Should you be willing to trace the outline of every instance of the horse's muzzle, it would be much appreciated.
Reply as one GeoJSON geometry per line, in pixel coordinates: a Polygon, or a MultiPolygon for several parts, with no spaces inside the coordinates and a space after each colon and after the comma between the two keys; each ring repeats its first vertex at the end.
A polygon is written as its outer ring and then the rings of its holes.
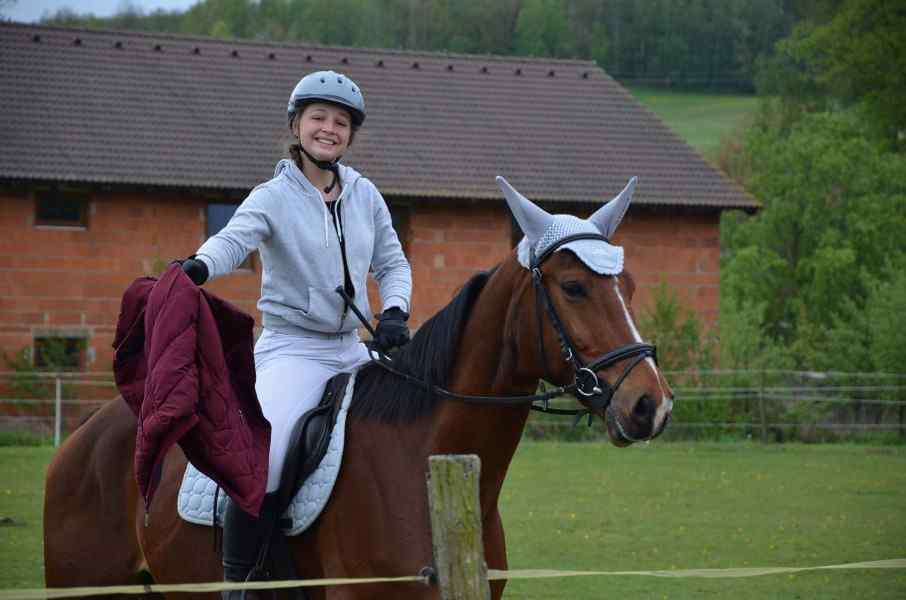
{"type": "Polygon", "coordinates": [[[661,401],[669,404],[662,410],[654,399],[647,395],[638,398],[629,414],[623,414],[612,404],[607,407],[604,417],[611,442],[617,447],[624,447],[633,443],[652,440],[663,432],[670,419],[672,412],[672,400],[665,399],[661,401]]]}

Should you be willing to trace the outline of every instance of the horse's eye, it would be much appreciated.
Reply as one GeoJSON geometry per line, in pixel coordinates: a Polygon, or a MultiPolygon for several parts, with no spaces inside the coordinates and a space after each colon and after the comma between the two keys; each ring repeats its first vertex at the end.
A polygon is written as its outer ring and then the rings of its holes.
{"type": "Polygon", "coordinates": [[[584,297],[587,294],[583,285],[577,282],[572,281],[568,281],[561,284],[561,288],[569,297],[574,298],[584,297]]]}

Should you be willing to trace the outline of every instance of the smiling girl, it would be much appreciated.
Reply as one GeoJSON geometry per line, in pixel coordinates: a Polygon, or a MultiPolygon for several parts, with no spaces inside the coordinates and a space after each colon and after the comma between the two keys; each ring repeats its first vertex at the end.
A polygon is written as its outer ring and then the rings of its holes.
{"type": "MultiPolygon", "coordinates": [[[[265,499],[258,519],[229,503],[224,519],[223,560],[226,581],[245,581],[255,563],[267,521],[276,518],[276,497],[290,435],[298,418],[318,403],[328,379],[339,372],[354,370],[369,360],[369,353],[357,335],[358,322],[336,290],[341,285],[360,311],[370,317],[366,281],[370,269],[377,281],[384,310],[380,317],[374,341],[385,350],[408,342],[409,334],[406,322],[410,308],[411,270],[392,225],[386,203],[373,183],[353,169],[339,162],[365,118],[365,103],[360,89],[350,78],[330,70],[307,74],[295,87],[288,102],[289,125],[294,137],[289,159],[278,161],[274,178],[254,188],[225,227],[199,247],[197,254],[183,262],[183,270],[198,285],[236,270],[253,250],[259,250],[262,264],[262,290],[257,306],[262,314],[263,331],[255,346],[256,392],[264,414],[272,427],[265,499]]],[[[240,592],[223,592],[227,598],[240,592]]]]}

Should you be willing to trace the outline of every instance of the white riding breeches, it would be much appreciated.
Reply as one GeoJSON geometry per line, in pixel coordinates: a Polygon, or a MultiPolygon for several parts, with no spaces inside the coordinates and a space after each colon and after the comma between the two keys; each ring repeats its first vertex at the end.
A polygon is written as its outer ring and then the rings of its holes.
{"type": "Polygon", "coordinates": [[[317,405],[323,394],[327,382],[332,376],[345,371],[353,371],[369,361],[368,350],[360,340],[356,331],[337,335],[314,334],[310,337],[280,333],[265,329],[255,345],[256,391],[265,418],[270,422],[271,432],[267,487],[267,493],[277,491],[292,430],[300,416],[317,405]]]}

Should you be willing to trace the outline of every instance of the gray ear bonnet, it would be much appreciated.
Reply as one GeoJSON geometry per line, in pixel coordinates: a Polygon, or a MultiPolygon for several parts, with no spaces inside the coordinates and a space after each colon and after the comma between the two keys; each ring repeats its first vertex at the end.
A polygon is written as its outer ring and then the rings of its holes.
{"type": "MultiPolygon", "coordinates": [[[[621,192],[587,219],[583,219],[570,215],[551,215],[520,194],[502,177],[497,176],[497,182],[504,193],[508,206],[525,234],[517,248],[517,259],[528,270],[533,256],[539,256],[556,243],[569,236],[582,233],[595,233],[611,238],[622,220],[631,201],[637,180],[634,176],[621,192]]],[[[572,241],[558,247],[557,251],[570,250],[591,270],[602,275],[615,275],[623,272],[624,248],[600,240],[585,239],[572,241]]]]}
{"type": "Polygon", "coordinates": [[[360,126],[365,118],[365,104],[361,90],[355,82],[343,74],[331,70],[314,72],[307,75],[300,80],[291,93],[288,103],[288,116],[291,124],[296,112],[304,105],[311,102],[323,101],[339,105],[349,110],[355,126],[360,126]]]}

